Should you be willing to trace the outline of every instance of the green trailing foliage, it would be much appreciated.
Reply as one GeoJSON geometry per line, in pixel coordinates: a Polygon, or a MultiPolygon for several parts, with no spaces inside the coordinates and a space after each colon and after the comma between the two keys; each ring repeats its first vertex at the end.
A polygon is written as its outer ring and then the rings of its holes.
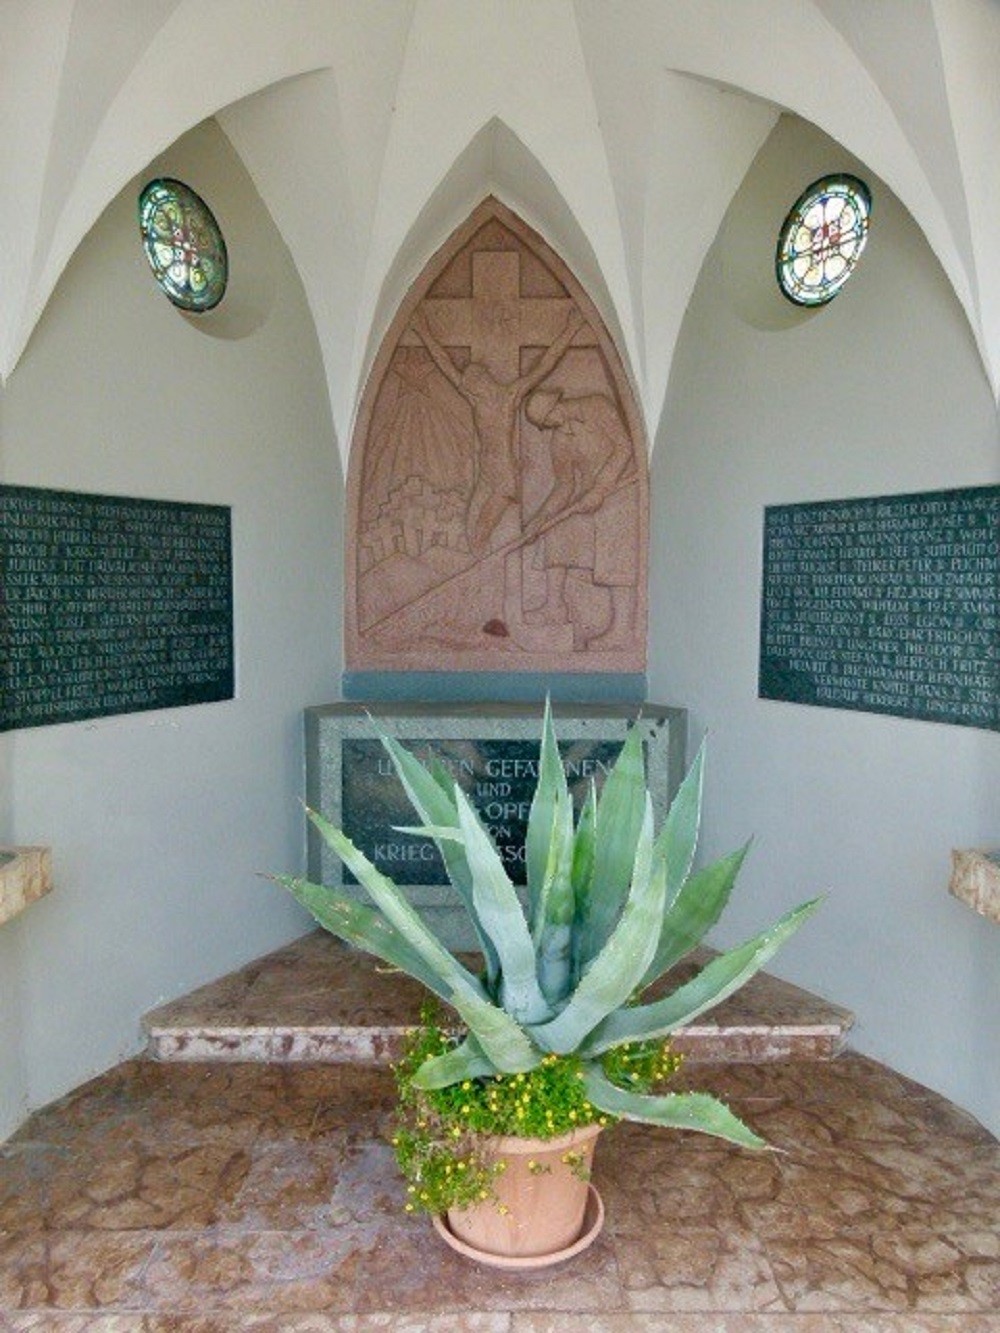
{"type": "Polygon", "coordinates": [[[408,1067],[407,1084],[422,1095],[506,1076],[519,1078],[563,1060],[573,1061],[595,1119],[604,1115],[705,1132],[754,1149],[765,1145],[721,1103],[702,1093],[646,1094],[608,1072],[617,1052],[661,1046],[671,1034],[727,997],[754,975],[817,907],[818,899],[803,903],[759,935],[719,955],[676,989],[645,1003],[642,994],[692,951],[718,919],[728,900],[748,847],[693,871],[700,820],[704,763],[704,746],[684,778],[657,837],[638,728],[632,727],[599,795],[592,786],[576,820],[548,704],[543,723],[538,782],[530,810],[526,839],[527,905],[525,910],[485,827],[459,785],[438,765],[424,766],[394,738],[380,737],[421,823],[409,831],[433,839],[472,924],[484,958],[483,973],[476,977],[439,941],[399,887],[377,870],[343,833],[314,811],[309,814],[320,833],[367,890],[373,908],[305,880],[281,876],[280,881],[331,933],[412,976],[459,1014],[467,1032],[444,1042],[431,1041],[408,1067]]]}
{"type": "MultiPolygon", "coordinates": [[[[423,1007],[420,1025],[408,1034],[402,1055],[394,1068],[399,1095],[392,1142],[399,1167],[407,1182],[407,1211],[438,1214],[489,1199],[499,1206],[494,1185],[504,1166],[483,1148],[486,1142],[506,1135],[550,1140],[587,1125],[613,1126],[620,1116],[599,1109],[590,1098],[586,1078],[588,1065],[580,1056],[548,1054],[530,1071],[498,1076],[473,1065],[453,1067],[461,1075],[431,1086],[416,1077],[431,1066],[445,1070],[458,1052],[475,1044],[472,1037],[457,1048],[438,1006],[430,1000],[423,1007]]],[[[669,1083],[683,1061],[665,1042],[620,1045],[601,1059],[599,1070],[613,1094],[653,1094],[669,1083]]],[[[586,1173],[586,1157],[570,1144],[560,1158],[571,1169],[586,1173]]],[[[676,1098],[678,1124],[689,1100],[683,1093],[676,1098]]],[[[538,1163],[539,1172],[551,1169],[538,1163]]]]}

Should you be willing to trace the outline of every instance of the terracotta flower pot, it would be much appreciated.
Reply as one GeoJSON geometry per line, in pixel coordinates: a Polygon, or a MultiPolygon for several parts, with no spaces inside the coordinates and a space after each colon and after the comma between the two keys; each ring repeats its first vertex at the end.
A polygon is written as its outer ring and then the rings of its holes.
{"type": "Polygon", "coordinates": [[[554,1139],[508,1137],[490,1140],[486,1155],[507,1164],[493,1182],[497,1200],[448,1211],[446,1224],[439,1220],[438,1231],[458,1249],[488,1263],[496,1261],[505,1266],[536,1266],[565,1259],[596,1237],[604,1216],[599,1197],[589,1183],[590,1167],[601,1126],[590,1125],[554,1139]]]}

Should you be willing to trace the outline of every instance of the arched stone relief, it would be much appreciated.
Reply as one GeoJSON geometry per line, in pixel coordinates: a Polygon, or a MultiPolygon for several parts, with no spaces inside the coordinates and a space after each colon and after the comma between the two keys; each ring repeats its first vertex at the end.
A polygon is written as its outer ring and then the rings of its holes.
{"type": "Polygon", "coordinates": [[[554,251],[513,213],[493,198],[485,200],[431,260],[404,299],[373,364],[355,427],[349,464],[345,615],[347,668],[353,670],[634,672],[645,670],[646,646],[648,509],[647,455],[641,418],[616,348],[591,300],[554,251]]]}

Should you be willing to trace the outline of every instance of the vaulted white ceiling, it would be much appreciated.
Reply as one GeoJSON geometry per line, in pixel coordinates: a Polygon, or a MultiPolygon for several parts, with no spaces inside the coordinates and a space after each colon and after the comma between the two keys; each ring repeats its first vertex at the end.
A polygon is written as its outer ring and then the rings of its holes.
{"type": "Polygon", "coordinates": [[[5,247],[0,254],[0,375],[11,375],[62,271],[89,228],[124,185],[185,131],[214,114],[240,155],[295,258],[315,320],[339,441],[344,451],[364,376],[395,306],[432,251],[485,193],[495,192],[547,236],[592,291],[630,364],[652,438],[662,409],[675,342],[698,270],[736,188],[782,111],[792,111],[821,128],[886,181],[921,226],[967,314],[995,395],[1000,395],[1000,248],[994,240],[1000,205],[1000,7],[995,0],[593,0],[281,0],[8,0],[0,12],[0,188],[7,194],[5,247]]]}

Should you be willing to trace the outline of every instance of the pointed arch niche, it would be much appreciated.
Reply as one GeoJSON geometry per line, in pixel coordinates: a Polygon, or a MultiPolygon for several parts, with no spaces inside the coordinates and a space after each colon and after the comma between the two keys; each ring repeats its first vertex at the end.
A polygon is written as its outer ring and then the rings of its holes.
{"type": "Polygon", "coordinates": [[[621,358],[597,308],[561,258],[512,211],[492,197],[482,202],[431,259],[403,300],[375,358],[360,406],[349,455],[344,647],[348,672],[493,672],[636,673],[645,671],[647,623],[648,469],[643,424],[621,358]]]}

